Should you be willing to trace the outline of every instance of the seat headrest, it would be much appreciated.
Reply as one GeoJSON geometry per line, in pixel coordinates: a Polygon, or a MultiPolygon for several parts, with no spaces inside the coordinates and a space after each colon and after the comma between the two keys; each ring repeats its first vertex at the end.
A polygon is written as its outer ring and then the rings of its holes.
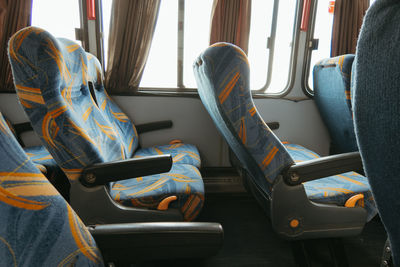
{"type": "Polygon", "coordinates": [[[237,46],[227,43],[216,43],[208,48],[198,57],[193,66],[201,100],[221,133],[241,163],[241,167],[247,170],[268,195],[272,184],[280,171],[292,164],[293,160],[277,137],[273,134],[256,109],[252,97],[249,80],[250,75],[249,62],[245,53],[237,46]]]}
{"type": "MultiPolygon", "coordinates": [[[[91,164],[122,159],[124,155],[124,148],[121,140],[113,125],[96,104],[89,89],[89,80],[96,85],[102,85],[102,76],[101,65],[95,57],[85,52],[80,45],[68,39],[56,38],[46,31],[36,27],[29,27],[18,31],[9,41],[9,55],[16,89],[19,99],[32,123],[34,130],[40,137],[43,143],[72,182],[79,176],[82,169],[91,164]]],[[[100,90],[105,88],[101,86],[96,87],[100,90]]]]}

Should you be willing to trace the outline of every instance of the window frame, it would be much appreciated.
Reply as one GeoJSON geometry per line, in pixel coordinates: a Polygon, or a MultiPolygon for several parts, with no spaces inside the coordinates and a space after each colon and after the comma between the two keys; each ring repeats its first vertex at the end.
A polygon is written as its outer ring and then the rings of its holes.
{"type": "MultiPolygon", "coordinates": [[[[281,92],[277,93],[270,93],[266,92],[270,84],[271,80],[262,88],[258,90],[252,90],[253,97],[258,98],[282,98],[289,94],[291,91],[293,89],[296,77],[296,70],[298,58],[299,47],[300,31],[300,27],[302,18],[303,4],[304,0],[296,0],[296,4],[294,20],[292,32],[292,46],[289,64],[288,79],[285,88],[281,92]]],[[[268,76],[270,72],[271,78],[273,69],[268,66],[268,76]]],[[[271,67],[273,63],[272,61],[271,67]]]]}
{"type": "Polygon", "coordinates": [[[319,0],[311,0],[310,13],[310,18],[308,30],[306,34],[306,41],[304,49],[304,53],[303,68],[301,84],[302,90],[305,95],[311,98],[313,98],[314,94],[314,92],[310,87],[308,82],[310,73],[312,76],[312,71],[310,71],[311,58],[312,56],[313,51],[312,47],[312,43],[314,39],[314,32],[315,28],[316,16],[318,5],[319,0]]]}
{"type": "MultiPolygon", "coordinates": [[[[269,38],[274,37],[272,41],[272,49],[268,46],[269,54],[267,66],[267,77],[265,85],[261,89],[252,90],[253,97],[258,98],[282,98],[291,92],[295,83],[296,73],[296,67],[298,58],[300,27],[302,16],[303,0],[296,0],[295,15],[293,19],[292,40],[292,44],[289,63],[288,77],[286,85],[283,90],[278,93],[269,93],[267,91],[272,79],[273,63],[273,57],[275,50],[275,41],[277,25],[277,21],[279,8],[279,0],[274,0],[274,8],[272,16],[271,33],[269,38]]],[[[184,20],[185,16],[184,12],[185,4],[185,0],[178,0],[178,7],[177,30],[178,37],[177,50],[177,68],[176,87],[144,87],[140,86],[136,92],[119,94],[113,93],[111,95],[151,95],[174,96],[183,96],[187,97],[194,96],[198,96],[197,88],[185,87],[183,81],[184,36],[184,20]]],[[[104,47],[103,28],[102,14],[102,0],[96,0],[96,12],[99,11],[96,15],[96,25],[99,25],[99,29],[96,35],[97,43],[97,47],[101,46],[101,55],[97,53],[104,69],[104,58],[105,54],[104,47]]],[[[84,3],[82,18],[87,21],[85,14],[86,6],[84,3]]],[[[86,2],[86,0],[80,0],[80,2],[86,2]]]]}

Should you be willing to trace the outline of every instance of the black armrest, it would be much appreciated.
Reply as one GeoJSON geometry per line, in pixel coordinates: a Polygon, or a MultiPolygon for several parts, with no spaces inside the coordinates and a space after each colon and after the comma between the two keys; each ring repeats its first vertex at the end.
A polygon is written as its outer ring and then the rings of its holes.
{"type": "Polygon", "coordinates": [[[131,263],[136,261],[184,258],[201,258],[216,254],[221,247],[223,242],[223,231],[222,226],[218,223],[196,222],[157,222],[155,223],[137,223],[115,224],[88,226],[88,230],[93,236],[102,254],[106,261],[122,263],[122,262],[131,263]]]}
{"type": "Polygon", "coordinates": [[[301,162],[291,166],[284,174],[284,178],[285,182],[289,185],[298,185],[305,182],[318,179],[333,175],[339,174],[351,171],[355,171],[363,169],[362,161],[359,152],[350,152],[352,153],[347,153],[323,157],[312,160],[301,162]]]}
{"type": "Polygon", "coordinates": [[[153,122],[137,125],[135,126],[138,133],[138,134],[147,132],[152,131],[164,129],[171,128],[173,124],[171,120],[166,120],[164,121],[159,121],[153,122]]]}
{"type": "Polygon", "coordinates": [[[172,168],[172,159],[171,155],[158,155],[156,156],[152,156],[140,158],[134,158],[111,162],[95,164],[84,169],[80,178],[81,183],[87,187],[91,187],[99,185],[104,185],[108,183],[126,179],[150,175],[167,172],[172,168]]]}
{"type": "Polygon", "coordinates": [[[279,129],[280,125],[279,122],[267,122],[268,127],[272,130],[274,130],[279,129]]]}

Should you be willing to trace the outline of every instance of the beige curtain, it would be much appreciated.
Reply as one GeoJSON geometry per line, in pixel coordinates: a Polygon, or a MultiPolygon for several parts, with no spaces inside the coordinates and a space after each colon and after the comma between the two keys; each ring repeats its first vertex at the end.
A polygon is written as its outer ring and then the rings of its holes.
{"type": "Polygon", "coordinates": [[[11,70],[8,59],[7,52],[8,46],[8,42],[10,38],[14,33],[23,28],[30,25],[31,20],[32,0],[0,0],[0,91],[6,92],[10,92],[14,91],[14,87],[12,77],[11,70]]]}
{"type": "Polygon", "coordinates": [[[363,21],[363,18],[366,12],[370,5],[369,0],[336,0],[335,5],[333,27],[332,31],[331,52],[331,57],[333,57],[345,54],[354,54],[356,50],[356,46],[359,32],[363,21]]]}
{"type": "Polygon", "coordinates": [[[114,0],[112,6],[108,53],[107,61],[108,61],[106,73],[106,85],[109,92],[116,93],[126,93],[135,91],[138,87],[141,79],[148,55],[158,15],[160,0],[114,0]]]}
{"type": "Polygon", "coordinates": [[[211,16],[210,44],[213,44],[217,42],[227,42],[232,43],[242,48],[247,55],[250,29],[251,7],[251,0],[214,0],[211,16]]]}

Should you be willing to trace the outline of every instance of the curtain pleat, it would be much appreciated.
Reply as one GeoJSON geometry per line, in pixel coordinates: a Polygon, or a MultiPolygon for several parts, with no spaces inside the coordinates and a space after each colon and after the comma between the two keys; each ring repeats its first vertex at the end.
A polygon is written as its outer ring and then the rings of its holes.
{"type": "Polygon", "coordinates": [[[135,92],[138,88],[148,56],[157,20],[160,3],[160,0],[114,0],[112,6],[108,52],[106,76],[106,85],[109,92],[118,93],[135,92]]]}
{"type": "Polygon", "coordinates": [[[242,48],[247,54],[248,50],[249,36],[250,30],[251,8],[251,0],[214,0],[211,16],[210,45],[219,42],[227,42],[232,43],[242,48]]]}
{"type": "Polygon", "coordinates": [[[363,20],[365,14],[370,5],[369,0],[336,0],[335,5],[333,27],[332,31],[331,52],[331,57],[333,57],[345,54],[355,54],[358,36],[363,20]]]}
{"type": "Polygon", "coordinates": [[[7,92],[13,92],[14,88],[11,70],[8,59],[7,51],[8,47],[8,42],[10,38],[14,33],[23,28],[29,26],[31,22],[32,0],[0,0],[0,91],[7,92]]]}

